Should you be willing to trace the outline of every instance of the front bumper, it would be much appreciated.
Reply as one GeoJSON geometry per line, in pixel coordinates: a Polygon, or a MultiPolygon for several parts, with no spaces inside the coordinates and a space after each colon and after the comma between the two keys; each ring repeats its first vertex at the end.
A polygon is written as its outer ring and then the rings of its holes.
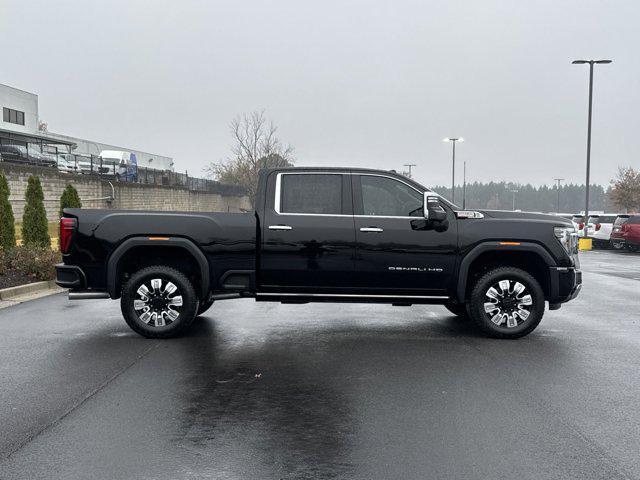
{"type": "Polygon", "coordinates": [[[571,267],[550,267],[550,289],[549,304],[557,304],[567,302],[577,297],[582,287],[582,273],[579,268],[571,267]]]}

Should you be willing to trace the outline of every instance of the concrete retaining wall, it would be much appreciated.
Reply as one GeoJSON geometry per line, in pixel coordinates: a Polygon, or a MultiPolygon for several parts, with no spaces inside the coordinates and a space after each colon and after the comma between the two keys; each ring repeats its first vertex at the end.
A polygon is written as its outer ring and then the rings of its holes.
{"type": "Polygon", "coordinates": [[[219,193],[192,191],[185,188],[154,185],[119,183],[112,180],[114,199],[110,204],[102,198],[112,196],[112,188],[108,182],[91,176],[68,174],[62,173],[54,169],[18,165],[0,161],[0,168],[7,177],[10,190],[10,199],[16,221],[21,221],[24,207],[24,198],[29,176],[34,175],[38,176],[42,184],[48,219],[55,222],[58,218],[59,201],[65,186],[71,182],[78,191],[84,208],[105,208],[168,211],[172,210],[183,211],[213,211],[238,212],[242,209],[251,209],[249,199],[246,195],[230,194],[230,189],[222,185],[219,193]]]}

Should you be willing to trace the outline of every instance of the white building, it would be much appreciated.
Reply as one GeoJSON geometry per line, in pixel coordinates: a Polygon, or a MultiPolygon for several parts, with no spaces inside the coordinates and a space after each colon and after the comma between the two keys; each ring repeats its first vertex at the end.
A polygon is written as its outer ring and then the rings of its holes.
{"type": "Polygon", "coordinates": [[[70,153],[98,156],[102,150],[117,150],[135,153],[139,166],[163,170],[174,170],[174,163],[172,158],[126,147],[122,147],[50,132],[45,127],[40,125],[38,110],[38,98],[36,94],[5,85],[0,84],[0,106],[2,110],[2,122],[0,122],[0,145],[16,145],[40,151],[55,151],[63,153],[70,153]]]}

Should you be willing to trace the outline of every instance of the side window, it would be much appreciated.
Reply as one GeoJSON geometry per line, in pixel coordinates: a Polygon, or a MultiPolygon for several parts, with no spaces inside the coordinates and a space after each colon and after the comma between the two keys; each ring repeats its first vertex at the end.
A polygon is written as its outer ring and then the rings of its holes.
{"type": "Polygon", "coordinates": [[[281,174],[280,179],[280,213],[325,214],[342,214],[342,174],[281,174]]]}
{"type": "Polygon", "coordinates": [[[423,198],[421,194],[407,185],[397,180],[385,177],[362,175],[360,179],[362,195],[363,215],[388,216],[412,216],[423,217],[423,198]]]}

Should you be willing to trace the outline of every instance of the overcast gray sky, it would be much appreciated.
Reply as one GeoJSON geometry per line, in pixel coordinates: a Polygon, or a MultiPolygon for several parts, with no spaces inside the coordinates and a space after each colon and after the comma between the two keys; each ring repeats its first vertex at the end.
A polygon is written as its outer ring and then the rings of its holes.
{"type": "Polygon", "coordinates": [[[427,185],[450,184],[450,146],[441,142],[444,136],[464,136],[465,142],[458,150],[458,161],[467,160],[468,180],[549,183],[559,176],[576,183],[584,183],[587,104],[588,67],[569,65],[572,58],[612,58],[615,63],[596,68],[595,84],[592,181],[607,184],[620,164],[640,167],[640,1],[624,1],[356,1],[134,1],[53,1],[0,0],[0,82],[40,94],[40,115],[52,131],[173,156],[177,169],[200,175],[206,163],[227,158],[230,148],[229,121],[241,113],[263,108],[278,126],[281,138],[295,147],[298,165],[349,165],[401,170],[404,163],[417,163],[413,176],[427,185]]]}

